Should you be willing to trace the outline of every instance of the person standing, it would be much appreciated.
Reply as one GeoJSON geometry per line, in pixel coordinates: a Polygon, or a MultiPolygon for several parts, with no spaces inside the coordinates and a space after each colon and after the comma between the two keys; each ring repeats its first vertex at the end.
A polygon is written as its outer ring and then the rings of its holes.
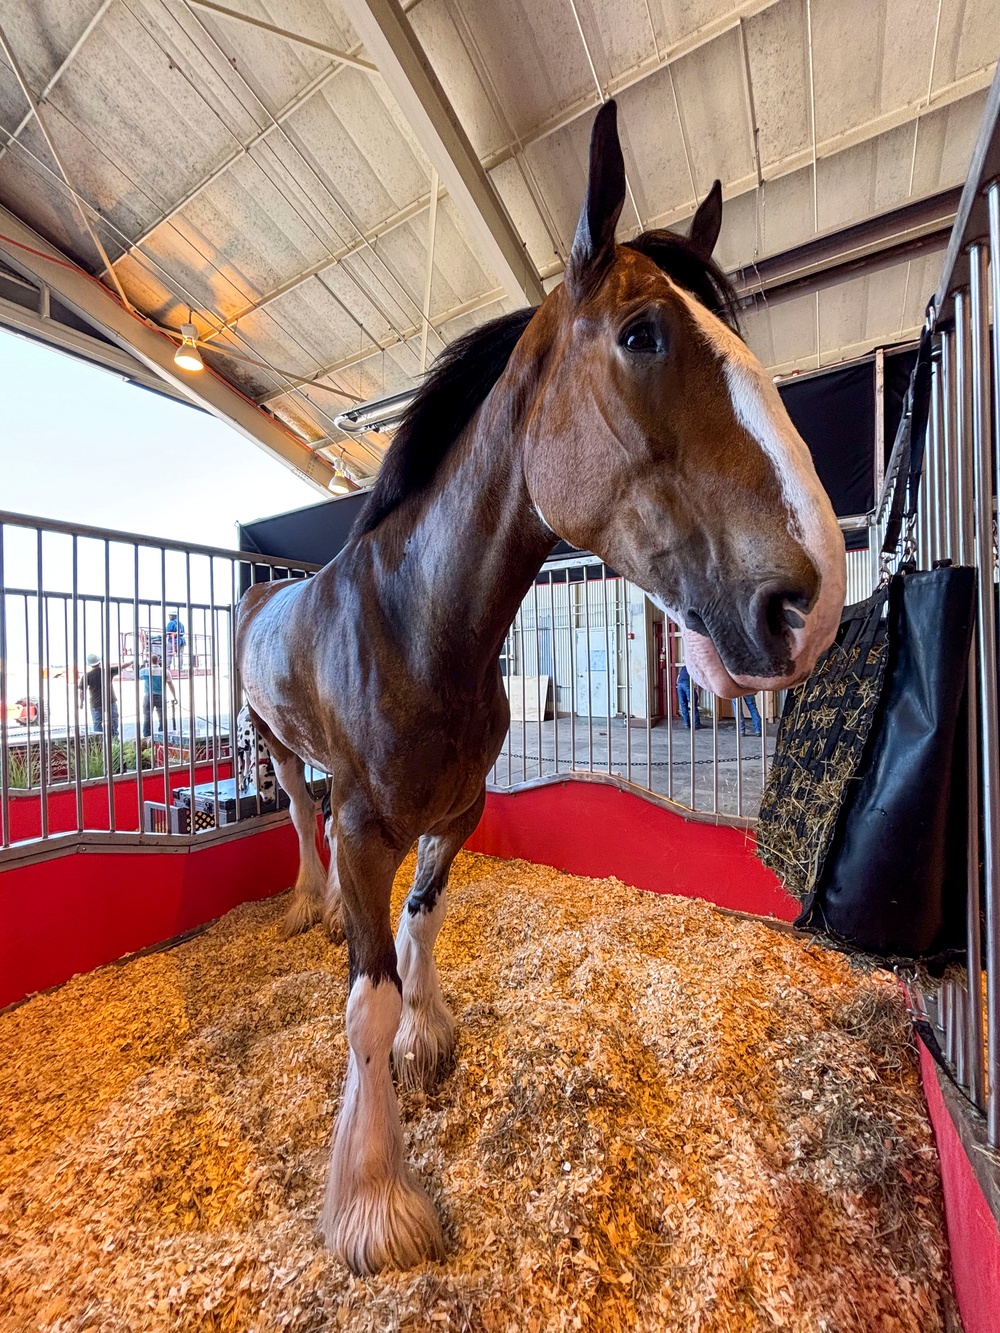
{"type": "Polygon", "coordinates": [[[676,684],[678,703],[684,726],[689,729],[691,725],[691,715],[693,714],[694,729],[700,729],[701,725],[698,705],[697,690],[693,685],[686,665],[681,665],[677,678],[676,684]]]}
{"type": "Polygon", "coordinates": [[[86,656],[86,669],[78,683],[80,707],[84,706],[85,694],[89,702],[91,718],[95,732],[103,733],[105,726],[105,700],[108,705],[107,711],[111,734],[116,736],[119,731],[119,717],[118,704],[113,685],[113,678],[119,674],[121,667],[116,664],[105,665],[98,654],[91,653],[86,656]]]}
{"type": "Polygon", "coordinates": [[[183,650],[186,643],[186,634],[185,627],[179,616],[179,609],[174,609],[166,627],[167,655],[167,665],[168,669],[176,659],[177,669],[182,669],[183,650]]]}
{"type": "MultiPolygon", "coordinates": [[[[748,695],[744,697],[749,711],[754,735],[760,737],[762,729],[761,718],[756,703],[755,695],[748,695]]],[[[733,698],[734,715],[738,723],[740,735],[745,735],[745,722],[742,711],[742,698],[733,698]]]]}
{"type": "MultiPolygon", "coordinates": [[[[160,654],[152,653],[148,662],[140,668],[139,676],[143,683],[143,713],[142,738],[149,738],[153,729],[153,713],[157,714],[157,729],[162,732],[166,730],[163,707],[164,672],[160,654]]],[[[166,687],[175,703],[177,698],[169,671],[165,677],[166,687]]]]}

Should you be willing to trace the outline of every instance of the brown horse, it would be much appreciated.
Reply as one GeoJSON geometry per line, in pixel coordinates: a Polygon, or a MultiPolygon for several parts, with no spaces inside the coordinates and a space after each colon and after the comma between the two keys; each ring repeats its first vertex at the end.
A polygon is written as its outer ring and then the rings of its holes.
{"type": "Polygon", "coordinates": [[[485,782],[510,721],[497,658],[506,630],[558,536],[597,554],[648,592],[683,628],[694,679],[726,698],[803,679],[835,634],[845,590],[845,551],[831,507],[769,377],[727,323],[727,284],[709,258],[722,220],[718,185],[698,211],[689,240],[654,231],[623,247],[613,240],[626,189],[613,102],[594,121],[587,194],[563,283],[535,310],[504,317],[452,345],[430,375],[398,433],[351,538],[339,556],[311,581],[257,585],[244,596],[238,616],[239,663],[246,694],[290,800],[303,858],[285,928],[291,933],[324,916],[332,935],[346,931],[351,972],[346,1022],[350,1056],[320,1225],[328,1246],[359,1274],[442,1254],[442,1235],[434,1207],[406,1168],[390,1056],[400,1078],[428,1082],[453,1050],[454,1022],[439,989],[432,949],[443,921],[450,863],[482,815],[485,782]],[[304,783],[303,760],[332,775],[329,882],[315,845],[315,805],[304,783]],[[389,893],[395,872],[418,837],[417,872],[393,942],[389,893]]]}

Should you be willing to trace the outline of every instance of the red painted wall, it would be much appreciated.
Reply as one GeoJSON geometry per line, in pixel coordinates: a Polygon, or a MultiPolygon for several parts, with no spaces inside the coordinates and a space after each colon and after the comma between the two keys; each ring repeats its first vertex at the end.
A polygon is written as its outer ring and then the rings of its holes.
{"type": "MultiPolygon", "coordinates": [[[[35,792],[22,795],[12,794],[9,802],[11,843],[41,837],[41,796],[35,792]]],[[[114,779],[112,783],[116,830],[137,831],[142,823],[138,807],[135,773],[114,779]]],[[[74,787],[59,787],[47,791],[49,834],[70,832],[77,829],[76,791],[74,787]]],[[[107,831],[110,827],[107,783],[82,786],[84,826],[88,831],[107,831]]],[[[164,781],[162,773],[143,777],[143,801],[164,802],[164,781]]],[[[171,791],[190,785],[190,771],[186,768],[172,768],[169,775],[171,791]]],[[[195,767],[196,784],[213,781],[212,763],[201,763],[195,767]]],[[[231,765],[227,761],[219,765],[220,781],[231,776],[231,765]]]]}
{"type": "Polygon", "coordinates": [[[722,907],[791,920],[798,914],[798,905],[784,890],[777,878],[756,859],[753,832],[689,821],[663,807],[611,785],[569,780],[510,794],[488,793],[483,819],[466,846],[471,850],[504,858],[519,858],[592,877],[614,876],[631,885],[656,892],[703,898],[722,907]]]}
{"type": "Polygon", "coordinates": [[[82,848],[62,856],[7,869],[0,876],[0,1007],[144,947],[166,940],[217,917],[242,902],[266,897],[290,886],[297,875],[298,849],[294,828],[287,824],[247,836],[175,852],[115,851],[82,848]]]}
{"type": "Polygon", "coordinates": [[[965,1333],[997,1333],[1000,1328],[1000,1230],[973,1171],[940,1089],[934,1060],[922,1042],[918,1044],[924,1086],[940,1159],[948,1234],[955,1291],[965,1333]]]}

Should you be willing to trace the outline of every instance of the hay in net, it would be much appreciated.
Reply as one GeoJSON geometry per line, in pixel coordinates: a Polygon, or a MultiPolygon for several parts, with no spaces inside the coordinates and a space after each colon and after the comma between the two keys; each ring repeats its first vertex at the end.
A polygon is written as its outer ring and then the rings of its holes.
{"type": "Polygon", "coordinates": [[[881,587],[865,602],[847,609],[837,638],[802,687],[789,691],[762,797],[756,832],[759,859],[779,876],[788,892],[804,903],[818,883],[850,782],[856,776],[876,714],[888,659],[888,641],[884,617],[888,593],[881,587]]]}
{"type": "MultiPolygon", "coordinates": [[[[400,1098],[409,1161],[443,1212],[450,1253],[443,1263],[356,1280],[323,1249],[313,1234],[345,1059],[346,957],[316,930],[285,943],[278,934],[284,899],[245,905],[184,946],[79,978],[0,1017],[0,1331],[129,1333],[319,1333],[328,1330],[660,1330],[664,1333],[855,1332],[933,1333],[946,1327],[947,1268],[937,1164],[895,979],[852,970],[844,958],[693,901],[640,894],[614,881],[582,880],[529,864],[462,855],[453,870],[450,912],[437,949],[443,986],[460,1022],[456,1064],[435,1092],[400,1098]]],[[[414,863],[410,857],[396,881],[397,909],[414,863]]]]}

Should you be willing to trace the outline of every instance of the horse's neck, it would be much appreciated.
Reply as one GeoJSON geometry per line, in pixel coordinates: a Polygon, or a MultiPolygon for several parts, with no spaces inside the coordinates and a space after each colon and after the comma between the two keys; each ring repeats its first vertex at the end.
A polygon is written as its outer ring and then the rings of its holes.
{"type": "Polygon", "coordinates": [[[474,670],[494,660],[508,628],[556,538],[536,512],[525,485],[521,457],[521,432],[510,413],[487,402],[454,446],[441,469],[441,473],[424,496],[414,497],[387,521],[395,530],[386,536],[401,556],[397,577],[406,598],[417,598],[404,623],[445,659],[457,658],[474,670]]]}

